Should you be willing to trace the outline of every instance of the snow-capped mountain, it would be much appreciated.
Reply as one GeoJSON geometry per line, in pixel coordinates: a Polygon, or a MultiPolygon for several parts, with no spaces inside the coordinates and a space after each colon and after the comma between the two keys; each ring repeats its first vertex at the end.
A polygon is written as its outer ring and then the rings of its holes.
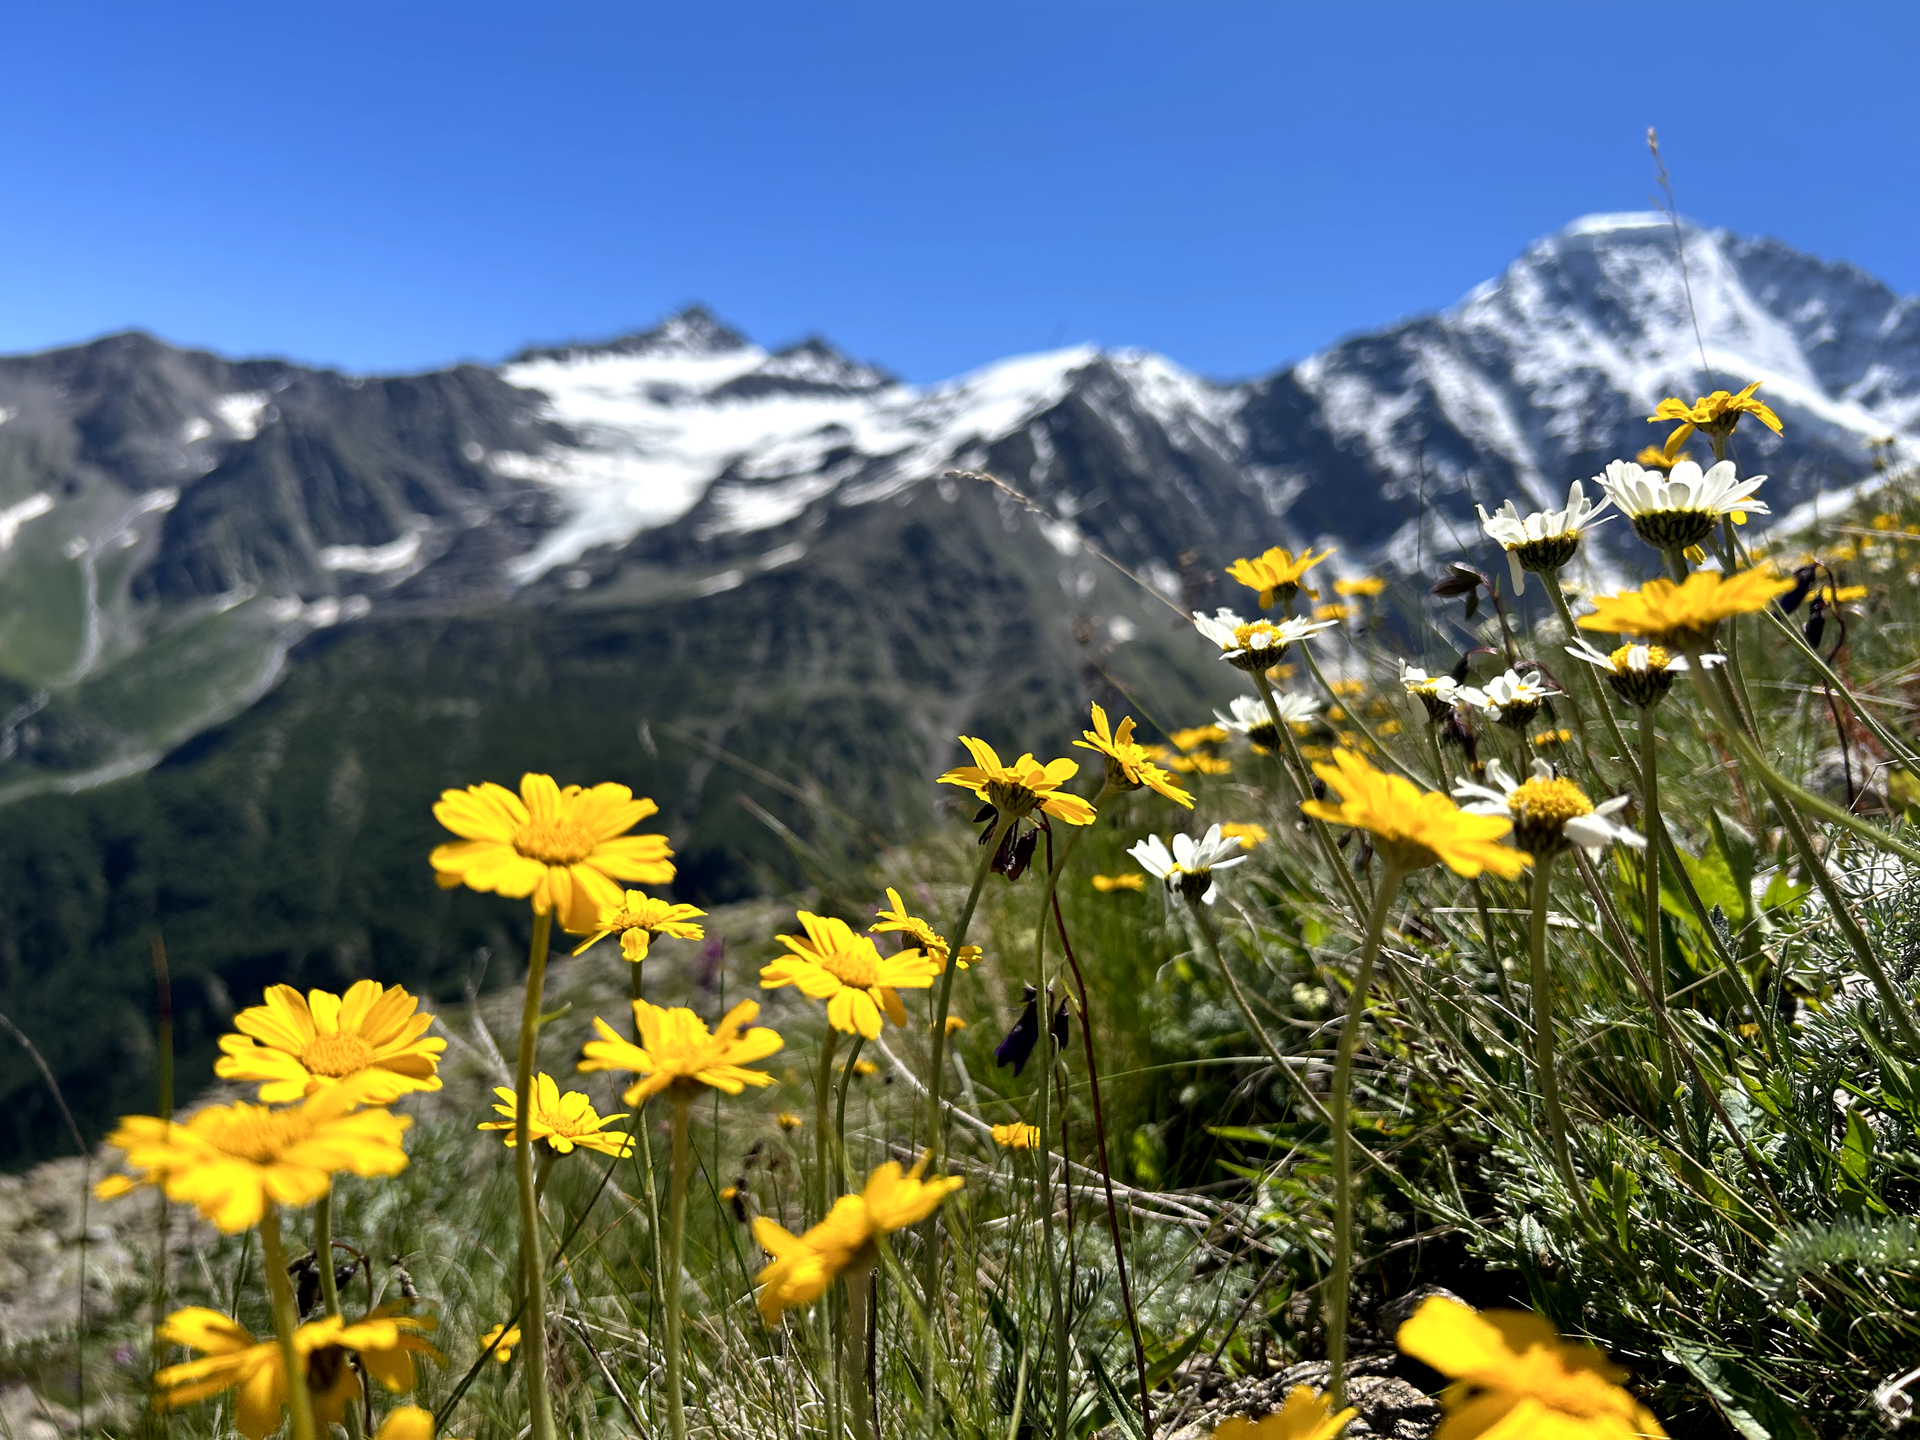
{"type": "MultiPolygon", "coordinates": [[[[1869,275],[1768,242],[1688,229],[1684,276],[1671,228],[1652,215],[1591,217],[1538,244],[1450,310],[1399,321],[1254,381],[1216,384],[1153,354],[1084,347],[1007,360],[940,384],[913,387],[818,340],[769,352],[696,309],[615,341],[530,350],[501,366],[373,378],[183,351],[138,334],[0,362],[0,802],[0,1010],[42,1041],[76,1111],[95,1117],[152,1103],[134,1044],[150,1032],[150,931],[168,939],[183,1067],[222,1029],[228,995],[271,978],[333,985],[367,973],[432,989],[511,949],[498,909],[435,893],[424,869],[438,789],[540,768],[572,780],[621,779],[659,800],[689,900],[813,876],[809,855],[863,854],[926,821],[957,732],[1020,748],[1054,743],[1091,696],[1173,726],[1204,720],[1230,679],[1177,612],[1232,599],[1223,566],[1271,544],[1334,543],[1340,569],[1428,568],[1480,539],[1471,503],[1558,498],[1565,485],[1665,434],[1644,420],[1659,399],[1762,380],[1786,435],[1742,426],[1736,453],[1776,509],[1863,476],[1870,439],[1920,446],[1920,314],[1869,275]],[[1003,492],[947,474],[977,468],[1035,498],[1038,516],[1003,492]],[[87,1034],[71,1027],[74,975],[84,974],[87,1034]],[[1094,556],[1093,545],[1148,584],[1144,590],[1094,556]]],[[[63,1133],[31,1068],[0,1047],[0,1161],[63,1133]]]]}
{"type": "MultiPolygon", "coordinates": [[[[1352,338],[1266,378],[1216,384],[1153,354],[1082,347],[1006,360],[945,383],[916,388],[815,340],[770,353],[696,308],[615,342],[529,350],[504,365],[397,378],[357,378],[270,361],[232,362],[131,335],[0,363],[0,679],[11,714],[0,727],[0,792],[109,778],[150,763],[192,733],[249,705],[275,682],[290,646],[318,627],[501,607],[696,602],[797,564],[822,547],[857,555],[876,507],[904,505],[937,521],[957,502],[950,470],[988,469],[1041,501],[1057,519],[1039,528],[1064,553],[1088,537],[1176,602],[1194,601],[1227,560],[1271,543],[1334,543],[1351,570],[1431,561],[1476,540],[1472,501],[1541,503],[1665,431],[1644,421],[1660,398],[1760,380],[1787,433],[1744,428],[1736,451],[1743,468],[1767,470],[1774,509],[1859,476],[1869,439],[1920,437],[1920,306],[1857,270],[1765,241],[1687,228],[1684,272],[1673,227],[1657,214],[1589,216],[1534,247],[1451,309],[1352,338]],[[157,681],[168,704],[133,699],[157,681]]],[[[1082,602],[1069,577],[1061,614],[1082,602]]]]}

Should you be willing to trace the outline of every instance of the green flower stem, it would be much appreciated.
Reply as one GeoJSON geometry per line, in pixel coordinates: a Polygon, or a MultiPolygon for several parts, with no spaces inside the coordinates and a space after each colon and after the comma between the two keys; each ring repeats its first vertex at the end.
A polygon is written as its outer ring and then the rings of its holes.
{"type": "Polygon", "coordinates": [[[258,1225],[263,1251],[263,1261],[275,1328],[287,1381],[287,1407],[291,1417],[292,1440],[316,1440],[316,1427],[306,1380],[305,1364],[297,1352],[295,1334],[299,1323],[283,1248],[278,1207],[268,1200],[258,1225]]]}
{"type": "Polygon", "coordinates": [[[847,1298],[844,1330],[839,1348],[839,1362],[842,1374],[841,1387],[855,1440],[873,1440],[872,1415],[873,1403],[867,1382],[867,1347],[870,1286],[875,1264],[869,1261],[851,1266],[842,1274],[847,1298]]]}
{"type": "Polygon", "coordinates": [[[664,1303],[666,1311],[666,1378],[670,1440],[685,1440],[687,1431],[684,1404],[684,1348],[681,1306],[686,1200],[692,1170],[689,1140],[689,1112],[691,1097],[676,1090],[669,1092],[673,1107],[671,1159],[670,1163],[667,1270],[664,1279],[664,1303]]]}
{"type": "Polygon", "coordinates": [[[832,1154],[828,1124],[833,1062],[836,1053],[839,1032],[829,1021],[821,1044],[816,1065],[814,1123],[816,1167],[812,1190],[812,1211],[815,1222],[825,1217],[834,1197],[835,1186],[829,1176],[829,1166],[832,1154]]]}
{"type": "MultiPolygon", "coordinates": [[[[1574,664],[1583,676],[1590,699],[1604,721],[1617,763],[1630,771],[1633,767],[1631,748],[1613,714],[1598,676],[1591,664],[1575,659],[1574,664]]],[[[1556,577],[1544,577],[1548,582],[1546,587],[1571,643],[1580,637],[1580,632],[1556,577]]],[[[1590,771],[1596,775],[1601,773],[1594,764],[1592,753],[1587,747],[1584,723],[1580,708],[1576,705],[1574,709],[1576,724],[1581,726],[1582,744],[1590,771]]]]}
{"type": "Polygon", "coordinates": [[[1354,1060],[1372,979],[1390,909],[1404,873],[1383,855],[1382,871],[1368,917],[1366,935],[1338,1041],[1335,1066],[1328,1101],[1335,1189],[1333,1266],[1324,1305],[1329,1363],[1328,1397],[1334,1411],[1344,1407],[1348,1316],[1353,1263],[1354,1202],[1352,1164],[1351,1085],[1354,1060]]]}
{"type": "MultiPolygon", "coordinates": [[[[1036,926],[1034,976],[1039,1032],[1035,1045],[1036,1058],[1037,1122],[1044,1145],[1050,1133],[1051,1078],[1058,1062],[1051,1036],[1051,1008],[1046,975],[1047,921],[1058,884],[1087,826],[1074,826],[1049,869],[1036,926]]],[[[1044,1158],[1036,1167],[1036,1190],[1042,1218],[1042,1242],[1052,1310],[1056,1357],[1055,1434],[1065,1436],[1070,1403],[1068,1314],[1062,1284],[1060,1258],[1054,1249],[1052,1166],[1044,1158]]],[[[1104,785],[1092,804],[1097,811],[1113,791],[1111,783],[1104,785]]]]}
{"type": "Polygon", "coordinates": [[[516,1106],[513,1150],[520,1210],[519,1262],[527,1305],[523,1330],[525,1375],[532,1440],[556,1440],[549,1391],[545,1273],[539,1229],[539,1202],[535,1184],[533,1148],[530,1135],[537,1039],[552,920],[551,912],[536,912],[530,945],[516,1073],[516,1106]]]}
{"type": "MultiPolygon", "coordinates": [[[[1365,740],[1395,770],[1424,789],[1433,787],[1379,742],[1348,700],[1337,695],[1319,667],[1311,649],[1304,641],[1296,645],[1315,680],[1328,697],[1330,705],[1340,707],[1365,740]]],[[[1263,673],[1257,679],[1264,689],[1270,688],[1263,673]]]]}
{"type": "Polygon", "coordinates": [[[331,1257],[333,1248],[332,1231],[334,1192],[331,1187],[317,1202],[315,1210],[315,1253],[324,1313],[329,1316],[339,1316],[341,1312],[338,1289],[331,1257]]]}
{"type": "Polygon", "coordinates": [[[845,1143],[846,1110],[848,1094],[865,1039],[863,1035],[855,1034],[853,1045],[841,1069],[833,1131],[833,1141],[836,1169],[847,1194],[857,1188],[857,1182],[848,1165],[845,1143]]]}
{"type": "Polygon", "coordinates": [[[1077,994],[1084,1055],[1087,1066],[1098,1166],[1101,1176],[1123,1312],[1134,1352],[1141,1397],[1141,1420],[1144,1440],[1153,1440],[1153,1420],[1144,1347],[1127,1267],[1117,1205],[1114,1197],[1088,990],[1067,934],[1057,892],[1051,907],[1064,958],[1069,965],[1077,994]]]}
{"type": "MultiPolygon", "coordinates": [[[[1474,901],[1483,942],[1490,966],[1500,987],[1503,1003],[1510,1012],[1514,1009],[1514,998],[1509,977],[1504,966],[1500,963],[1491,913],[1480,878],[1475,875],[1468,883],[1474,901]]],[[[1443,788],[1451,790],[1450,779],[1439,740],[1437,723],[1428,721],[1425,728],[1429,744],[1443,788]]]]}
{"type": "MultiPolygon", "coordinates": [[[[656,1182],[652,1133],[643,1113],[636,1122],[636,1166],[640,1169],[648,1224],[648,1235],[652,1272],[646,1287],[649,1306],[649,1335],[657,1318],[660,1279],[664,1274],[664,1254],[662,1246],[662,1219],[656,1182]]],[[[629,965],[631,994],[634,1001],[643,1000],[644,966],[636,962],[629,965]]],[[[644,1047],[644,1039],[635,1013],[634,1042],[644,1047]]]]}
{"type": "MultiPolygon", "coordinates": [[[[949,942],[950,956],[935,992],[927,1083],[929,1138],[929,1172],[940,1174],[945,1154],[945,1119],[942,1102],[947,1021],[954,975],[981,892],[997,851],[1013,823],[1012,817],[999,814],[983,847],[968,895],[949,942]]],[[[938,1393],[932,1377],[939,1360],[936,1331],[930,1322],[925,1329],[925,1365],[923,1369],[925,1434],[928,1440],[934,1440],[940,1425],[938,1393]]],[[[925,1306],[929,1315],[938,1307],[943,1250],[938,1216],[929,1218],[924,1279],[925,1306]]]]}
{"type": "Polygon", "coordinates": [[[1529,944],[1536,1072],[1555,1160],[1568,1189],[1579,1200],[1577,1179],[1572,1164],[1565,1117],[1561,1105],[1557,1078],[1551,978],[1546,951],[1546,938],[1552,856],[1535,856],[1532,875],[1529,944]]]}
{"type": "MultiPolygon", "coordinates": [[[[341,1310],[332,1256],[333,1248],[332,1231],[334,1191],[331,1187],[317,1202],[315,1212],[315,1253],[319,1276],[324,1313],[329,1316],[340,1316],[341,1310]]],[[[344,1413],[344,1424],[350,1440],[362,1440],[361,1411],[349,1404],[344,1413]]]]}
{"type": "Polygon", "coordinates": [[[1877,956],[1833,876],[1815,850],[1795,802],[1803,803],[1823,818],[1845,817],[1847,829],[1862,830],[1882,849],[1920,861],[1920,854],[1845,812],[1810,795],[1778,774],[1765,760],[1749,736],[1736,725],[1731,714],[1732,697],[1722,690],[1718,677],[1704,669],[1698,649],[1688,651],[1688,661],[1717,720],[1746,761],[1758,771],[1781,816],[1782,823],[1859,964],[1878,992],[1889,1020],[1899,1032],[1910,1054],[1920,1054],[1920,1032],[1911,1013],[1911,1002],[1901,994],[1877,956]]]}
{"type": "MultiPolygon", "coordinates": [[[[984,883],[999,847],[1013,823],[1010,817],[1000,814],[985,842],[968,895],[950,940],[950,959],[941,976],[935,995],[928,1078],[930,1172],[939,1173],[945,1152],[945,1124],[941,1102],[943,1086],[947,1021],[954,975],[984,883]]],[[[929,1268],[929,1297],[936,1270],[929,1268]]]]}
{"type": "MultiPolygon", "coordinates": [[[[1302,804],[1312,797],[1311,777],[1291,730],[1281,719],[1271,685],[1264,673],[1254,672],[1252,676],[1255,686],[1282,741],[1291,764],[1290,773],[1302,804]]],[[[1320,846],[1324,860],[1341,887],[1354,915],[1364,914],[1368,907],[1356,880],[1341,859],[1338,848],[1324,823],[1309,817],[1303,817],[1320,846]]]]}
{"type": "Polygon", "coordinates": [[[1651,990],[1651,1000],[1659,1023],[1655,1030],[1663,1107],[1670,1103],[1674,1092],[1675,1074],[1665,1024],[1667,989],[1662,935],[1659,831],[1663,828],[1659,805],[1658,774],[1658,735],[1654,725],[1654,705],[1640,710],[1639,729],[1644,821],[1648,843],[1642,853],[1643,882],[1644,968],[1651,990]]]}

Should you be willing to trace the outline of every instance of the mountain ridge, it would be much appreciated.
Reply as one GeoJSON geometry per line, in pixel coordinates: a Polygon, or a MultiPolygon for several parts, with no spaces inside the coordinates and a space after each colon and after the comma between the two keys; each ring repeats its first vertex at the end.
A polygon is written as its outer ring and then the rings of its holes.
{"type": "MultiPolygon", "coordinates": [[[[678,898],[717,901],[810,878],[808,853],[863,855],[935,823],[937,775],[963,732],[1020,750],[1063,741],[1088,702],[1152,694],[1157,726],[1203,722],[1233,682],[1176,614],[1235,600],[1223,566],[1273,543],[1335,545],[1335,575],[1426,570],[1482,543],[1471,505],[1515,494],[1538,503],[1664,433],[1644,420],[1661,395],[1704,388],[1672,235],[1644,217],[1609,217],[1545,238],[1454,306],[1345,339],[1297,364],[1245,382],[1212,382],[1148,351],[1080,346],[1005,360],[931,386],[910,385],[817,339],[769,351],[700,310],[604,343],[530,347],[505,364],[373,377],[181,350],[139,335],[0,362],[0,894],[0,1009],[38,1041],[85,1122],[144,1104],[153,1000],[146,937],[163,932],[173,959],[182,1064],[210,1048],[235,997],[275,979],[337,988],[365,974],[450,993],[524,942],[496,906],[435,890],[424,866],[439,789],[541,769],[568,781],[618,780],[655,797],[679,855],[678,898]],[[1044,508],[1037,518],[1000,491],[947,478],[956,470],[991,470],[1044,508]]],[[[1909,456],[1920,435],[1920,307],[1856,270],[1722,232],[1687,229],[1689,276],[1718,383],[1763,379],[1787,433],[1738,436],[1741,467],[1765,470],[1775,511],[1867,474],[1867,441],[1891,431],[1909,456]]],[[[30,1063],[0,1050],[0,1158],[42,1153],[59,1130],[30,1063]]]]}

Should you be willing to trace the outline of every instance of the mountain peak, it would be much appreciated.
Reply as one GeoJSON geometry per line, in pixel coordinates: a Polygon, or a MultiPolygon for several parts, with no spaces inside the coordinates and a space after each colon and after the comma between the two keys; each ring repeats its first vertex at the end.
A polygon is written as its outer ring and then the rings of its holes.
{"type": "MultiPolygon", "coordinates": [[[[1670,227],[1672,223],[1670,216],[1658,211],[1594,213],[1579,217],[1557,232],[1560,237],[1607,235],[1633,231],[1670,227]]],[[[1682,229],[1695,228],[1683,220],[1682,229]]]]}
{"type": "Polygon", "coordinates": [[[508,364],[548,361],[569,362],[606,356],[714,356],[751,349],[751,343],[745,336],[719,320],[705,305],[695,302],[674,313],[649,330],[626,333],[602,342],[573,341],[551,346],[528,347],[511,358],[508,364]]]}

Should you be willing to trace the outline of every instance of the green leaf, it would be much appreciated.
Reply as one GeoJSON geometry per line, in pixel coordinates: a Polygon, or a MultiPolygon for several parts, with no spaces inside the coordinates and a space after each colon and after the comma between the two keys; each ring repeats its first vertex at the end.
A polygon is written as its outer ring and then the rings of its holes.
{"type": "Polygon", "coordinates": [[[1790,1402],[1734,1361],[1692,1345],[1677,1344],[1662,1351],[1666,1358],[1686,1369],[1710,1397],[1730,1427],[1745,1440],[1817,1440],[1815,1433],[1790,1402]]]}
{"type": "Polygon", "coordinates": [[[1738,908],[1723,906],[1738,930],[1750,919],[1752,881],[1756,867],[1757,843],[1753,835],[1735,820],[1716,808],[1709,811],[1709,823],[1715,846],[1723,860],[1738,898],[1738,908]]]}
{"type": "Polygon", "coordinates": [[[1839,1157],[1842,1174],[1855,1186],[1865,1190],[1868,1186],[1875,1141],[1874,1132],[1856,1107],[1848,1111],[1847,1132],[1839,1157]]]}
{"type": "Polygon", "coordinates": [[[1122,1394],[1094,1351],[1086,1350],[1083,1354],[1110,1415],[1127,1440],[1145,1440],[1145,1434],[1139,1414],[1122,1394]]]}
{"type": "Polygon", "coordinates": [[[1774,871],[1760,901],[1760,907],[1765,913],[1790,915],[1796,911],[1812,890],[1811,882],[1791,880],[1785,869],[1774,871]]]}
{"type": "Polygon", "coordinates": [[[1745,915],[1746,898],[1738,888],[1733,871],[1716,844],[1710,847],[1697,859],[1676,848],[1676,852],[1703,905],[1710,910],[1717,906],[1737,926],[1745,915]]]}
{"type": "Polygon", "coordinates": [[[1147,1370],[1149,1389],[1154,1388],[1171,1376],[1178,1366],[1193,1354],[1205,1339],[1206,1331],[1198,1330],[1172,1350],[1151,1362],[1147,1370]]]}

